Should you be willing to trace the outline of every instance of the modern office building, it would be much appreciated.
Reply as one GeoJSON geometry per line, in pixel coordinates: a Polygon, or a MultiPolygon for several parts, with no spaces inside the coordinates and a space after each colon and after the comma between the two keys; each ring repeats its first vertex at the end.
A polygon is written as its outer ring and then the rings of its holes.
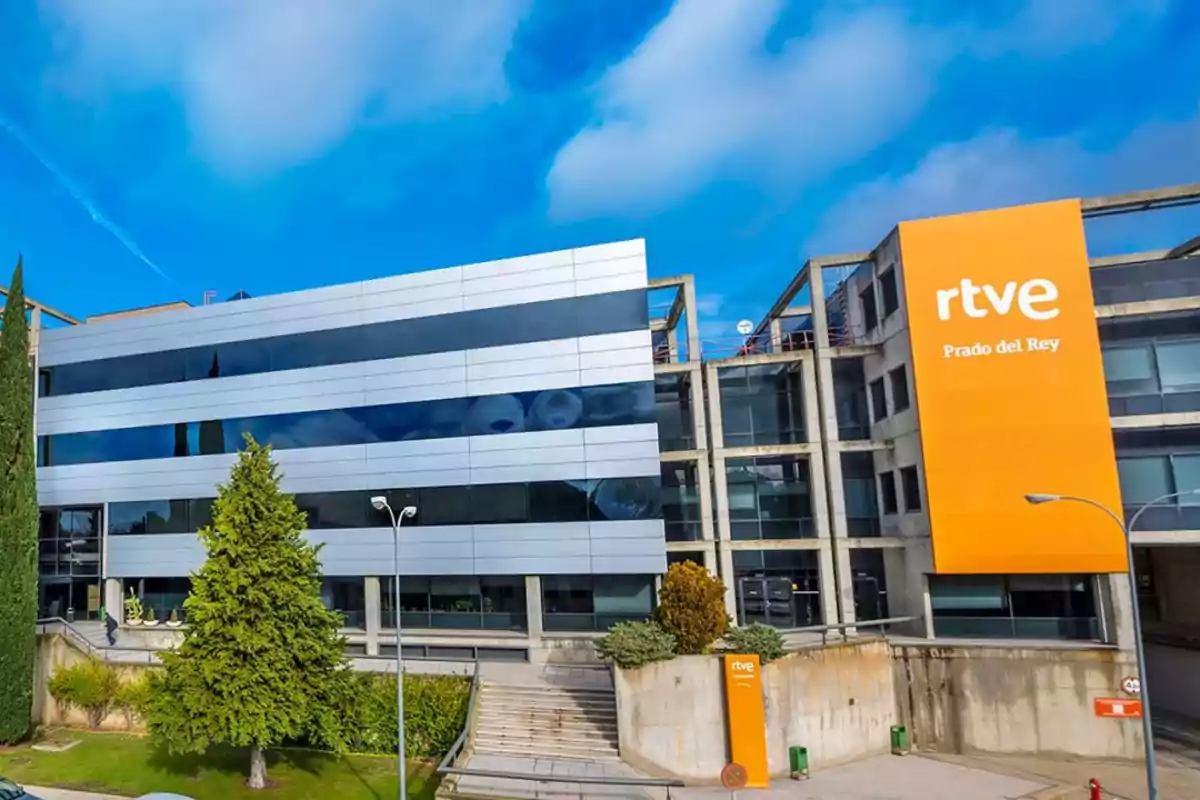
{"type": "MultiPolygon", "coordinates": [[[[871,251],[808,259],[751,334],[734,342],[701,341],[693,277],[648,278],[643,242],[617,243],[296,293],[42,329],[36,337],[44,611],[88,613],[133,587],[161,615],[179,607],[203,555],[195,537],[244,431],[276,446],[286,488],[309,514],[311,539],[324,543],[327,601],[347,614],[353,648],[374,654],[394,648],[390,527],[368,504],[377,492],[420,511],[402,530],[401,608],[406,653],[434,658],[539,658],[653,608],[655,579],[671,561],[696,560],[723,578],[731,616],[790,628],[908,617],[893,628],[921,638],[1071,639],[1129,648],[1132,632],[1122,531],[1103,511],[1071,500],[1029,505],[1026,493],[1076,494],[1132,516],[1141,503],[1200,484],[1200,240],[1165,251],[1089,258],[1083,219],[1196,202],[1200,187],[1193,186],[903,223],[871,251]]],[[[1199,670],[1200,495],[1159,502],[1140,517],[1134,537],[1142,612],[1154,641],[1150,668],[1168,677],[1199,670]]]]}

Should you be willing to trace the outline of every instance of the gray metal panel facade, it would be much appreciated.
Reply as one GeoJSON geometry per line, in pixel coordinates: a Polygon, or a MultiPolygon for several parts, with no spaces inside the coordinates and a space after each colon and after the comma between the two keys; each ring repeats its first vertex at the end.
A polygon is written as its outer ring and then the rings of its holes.
{"type": "MultiPolygon", "coordinates": [[[[662,522],[657,520],[618,522],[539,523],[512,525],[438,526],[401,528],[401,573],[409,575],[508,575],[585,573],[608,574],[635,574],[662,573],[666,567],[662,522]]],[[[195,534],[113,536],[109,539],[108,570],[109,577],[183,577],[202,566],[204,550],[195,534]]],[[[393,534],[389,528],[359,529],[309,531],[306,536],[310,542],[323,545],[321,557],[324,574],[331,576],[391,575],[393,554],[393,534]]]]}
{"type": "MultiPolygon", "coordinates": [[[[654,379],[649,330],[640,330],[512,345],[40,398],[37,419],[39,436],[199,421],[645,381],[654,379]]],[[[188,309],[157,313],[43,332],[38,356],[42,367],[470,310],[646,288],[644,244],[638,240],[188,309]]],[[[660,475],[657,424],[646,424],[277,450],[285,492],[302,493],[651,476],[660,475]]],[[[662,520],[435,526],[403,528],[402,571],[416,575],[495,575],[603,573],[647,574],[665,571],[665,542],[662,520]]],[[[98,505],[104,503],[213,497],[237,456],[224,454],[39,467],[39,500],[42,506],[98,505]]],[[[109,536],[107,573],[112,577],[176,577],[200,566],[204,554],[194,533],[109,536]]],[[[321,555],[328,575],[373,575],[389,572],[392,555],[391,531],[368,528],[310,531],[309,539],[326,544],[321,555]]]]}

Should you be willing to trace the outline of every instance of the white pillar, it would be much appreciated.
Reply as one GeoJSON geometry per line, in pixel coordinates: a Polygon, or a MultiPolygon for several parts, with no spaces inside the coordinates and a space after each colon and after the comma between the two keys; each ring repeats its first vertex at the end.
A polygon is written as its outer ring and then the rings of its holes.
{"type": "Polygon", "coordinates": [[[374,656],[379,654],[379,636],[381,625],[381,602],[380,579],[375,576],[364,577],[365,624],[366,636],[366,654],[374,656]]]}

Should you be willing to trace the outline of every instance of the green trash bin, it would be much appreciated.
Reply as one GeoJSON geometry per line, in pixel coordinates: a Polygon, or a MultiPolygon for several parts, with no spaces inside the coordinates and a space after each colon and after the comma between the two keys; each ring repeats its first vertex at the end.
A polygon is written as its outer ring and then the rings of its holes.
{"type": "Polygon", "coordinates": [[[894,725],[890,727],[891,741],[891,750],[893,754],[899,755],[903,755],[909,751],[909,739],[906,727],[901,725],[894,725]]]}
{"type": "Polygon", "coordinates": [[[790,746],[789,751],[790,774],[793,779],[801,777],[808,777],[809,769],[809,764],[807,748],[800,746],[790,746]]]}

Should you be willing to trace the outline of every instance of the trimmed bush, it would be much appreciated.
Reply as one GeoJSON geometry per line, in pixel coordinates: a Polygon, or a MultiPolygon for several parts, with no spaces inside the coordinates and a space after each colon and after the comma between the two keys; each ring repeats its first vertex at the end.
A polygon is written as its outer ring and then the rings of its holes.
{"type": "MultiPolygon", "coordinates": [[[[404,680],[406,751],[412,757],[442,758],[465,727],[471,685],[468,679],[456,676],[406,674],[404,680]]],[[[346,736],[349,749],[356,752],[385,754],[397,752],[397,726],[396,680],[394,675],[360,674],[353,675],[345,707],[341,714],[346,726],[346,736]]]]}
{"type": "Polygon", "coordinates": [[[730,620],[724,605],[725,588],[723,582],[702,566],[688,560],[670,566],[663,579],[655,619],[661,629],[675,637],[677,654],[697,654],[706,652],[710,646],[724,635],[730,626],[730,620]]]}
{"type": "Polygon", "coordinates": [[[652,621],[644,622],[621,622],[611,627],[608,633],[596,640],[595,645],[596,650],[601,657],[610,660],[622,668],[635,668],[653,662],[669,660],[675,656],[676,648],[676,638],[652,621]]]}
{"type": "Polygon", "coordinates": [[[148,707],[154,691],[156,674],[149,670],[144,670],[135,677],[120,684],[117,689],[112,702],[114,706],[125,714],[129,728],[133,730],[136,720],[145,720],[148,707]]]}
{"type": "Polygon", "coordinates": [[[760,623],[755,623],[749,626],[731,629],[724,637],[726,650],[732,653],[758,655],[762,665],[784,656],[783,636],[774,628],[760,623]]]}
{"type": "Polygon", "coordinates": [[[50,679],[48,688],[51,695],[62,708],[78,708],[86,713],[91,729],[97,729],[108,714],[118,693],[120,680],[115,670],[97,659],[89,659],[67,667],[59,667],[50,679]]]}

